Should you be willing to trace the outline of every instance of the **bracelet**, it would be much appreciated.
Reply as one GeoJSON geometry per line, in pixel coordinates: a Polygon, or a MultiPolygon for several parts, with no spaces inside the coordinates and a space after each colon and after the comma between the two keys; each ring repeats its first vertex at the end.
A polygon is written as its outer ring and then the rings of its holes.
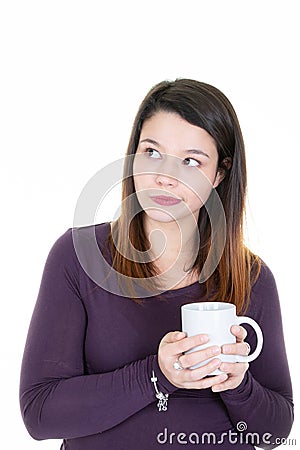
{"type": "Polygon", "coordinates": [[[153,383],[155,391],[156,398],[159,400],[157,404],[158,410],[161,411],[167,411],[168,403],[167,405],[169,394],[165,394],[158,390],[157,383],[156,383],[158,380],[153,370],[152,369],[152,373],[151,382],[153,383]]]}

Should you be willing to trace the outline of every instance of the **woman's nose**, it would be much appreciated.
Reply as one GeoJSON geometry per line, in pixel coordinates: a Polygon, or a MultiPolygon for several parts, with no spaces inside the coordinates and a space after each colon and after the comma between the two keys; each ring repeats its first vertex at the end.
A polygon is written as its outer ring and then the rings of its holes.
{"type": "Polygon", "coordinates": [[[160,174],[162,175],[156,175],[156,182],[161,186],[175,186],[179,183],[178,182],[175,178],[160,174]]]}

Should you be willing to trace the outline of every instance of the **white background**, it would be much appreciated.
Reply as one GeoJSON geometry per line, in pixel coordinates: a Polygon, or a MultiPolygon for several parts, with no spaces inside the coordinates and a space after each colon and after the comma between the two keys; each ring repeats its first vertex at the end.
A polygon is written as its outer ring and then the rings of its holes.
{"type": "MultiPolygon", "coordinates": [[[[136,1],[8,1],[1,1],[0,13],[1,165],[1,250],[2,257],[1,371],[1,444],[11,442],[10,447],[22,449],[59,449],[61,441],[34,441],[27,433],[19,413],[18,393],[19,373],[24,344],[46,257],[55,240],[71,226],[77,198],[87,181],[104,166],[125,154],[131,127],[139,104],[148,90],[159,81],[179,77],[193,78],[215,85],[229,97],[239,117],[246,144],[249,180],[248,224],[247,239],[251,248],[265,260],[275,275],[280,295],[286,342],[296,401],[299,397],[296,375],[299,334],[299,290],[298,286],[299,224],[299,144],[299,25],[297,1],[190,0],[136,1]]],[[[119,204],[119,190],[117,189],[99,212],[97,221],[111,220],[119,204]]],[[[296,433],[299,423],[293,427],[290,437],[300,440],[296,433]]],[[[281,448],[296,448],[291,444],[281,448]]]]}

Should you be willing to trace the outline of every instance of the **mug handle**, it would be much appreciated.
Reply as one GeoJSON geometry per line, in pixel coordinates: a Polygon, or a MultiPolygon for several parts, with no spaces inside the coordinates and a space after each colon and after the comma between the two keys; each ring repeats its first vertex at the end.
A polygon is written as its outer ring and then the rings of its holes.
{"type": "Polygon", "coordinates": [[[239,325],[243,323],[247,323],[252,326],[257,336],[257,345],[255,351],[251,354],[246,356],[240,355],[236,355],[236,362],[250,362],[256,359],[259,355],[262,349],[263,343],[263,336],[262,331],[260,327],[255,320],[246,316],[238,316],[237,319],[236,324],[239,325]]]}

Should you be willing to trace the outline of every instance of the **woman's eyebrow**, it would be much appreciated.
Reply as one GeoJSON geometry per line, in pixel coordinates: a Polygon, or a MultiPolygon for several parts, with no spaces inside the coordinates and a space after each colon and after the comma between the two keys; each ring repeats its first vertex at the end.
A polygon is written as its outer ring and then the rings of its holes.
{"type": "Polygon", "coordinates": [[[189,153],[202,155],[208,157],[206,158],[210,158],[208,154],[199,149],[187,149],[189,150],[184,150],[184,153],[189,153]]]}
{"type": "Polygon", "coordinates": [[[146,142],[150,143],[159,147],[161,147],[161,145],[156,141],[152,139],[148,138],[141,140],[140,143],[146,142]]]}
{"type": "MultiPolygon", "coordinates": [[[[202,155],[208,158],[210,158],[208,154],[199,149],[188,149],[183,151],[185,152],[183,153],[189,153],[202,155]]],[[[161,145],[156,141],[152,139],[148,138],[141,140],[140,143],[147,142],[151,144],[155,145],[159,147],[161,147],[161,145]]]]}

